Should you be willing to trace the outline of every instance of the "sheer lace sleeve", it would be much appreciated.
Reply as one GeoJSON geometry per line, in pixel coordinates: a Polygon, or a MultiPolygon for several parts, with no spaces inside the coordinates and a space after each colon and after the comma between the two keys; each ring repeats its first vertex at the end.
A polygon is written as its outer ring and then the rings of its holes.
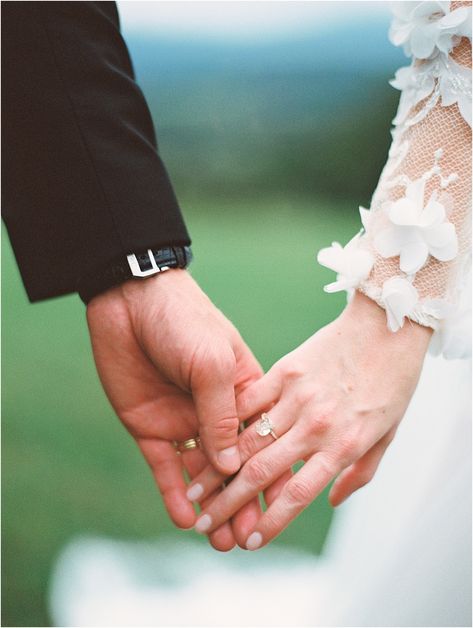
{"type": "Polygon", "coordinates": [[[336,243],[318,253],[319,262],[337,272],[337,281],[325,287],[328,292],[345,289],[349,292],[358,289],[386,309],[388,327],[394,332],[403,326],[406,318],[435,329],[430,350],[452,358],[465,357],[469,352],[468,334],[470,323],[471,299],[470,265],[471,251],[470,223],[471,219],[471,2],[394,2],[390,39],[396,45],[403,45],[405,52],[412,57],[412,65],[399,70],[391,84],[402,92],[397,115],[393,121],[392,146],[369,209],[359,208],[363,229],[343,248],[336,243]]]}

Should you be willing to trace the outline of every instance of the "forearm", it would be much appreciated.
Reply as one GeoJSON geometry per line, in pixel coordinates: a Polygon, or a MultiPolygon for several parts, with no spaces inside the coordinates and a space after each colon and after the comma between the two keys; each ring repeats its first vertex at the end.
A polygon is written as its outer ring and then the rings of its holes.
{"type": "MultiPolygon", "coordinates": [[[[371,251],[375,260],[371,274],[359,287],[384,307],[386,298],[384,283],[393,277],[401,277],[409,281],[417,294],[417,300],[411,311],[404,312],[410,319],[436,329],[448,309],[458,307],[464,284],[470,249],[471,189],[471,129],[460,109],[461,99],[449,105],[440,87],[445,84],[447,70],[443,69],[444,75],[437,79],[440,96],[431,108],[424,102],[406,107],[406,86],[402,95],[390,157],[373,197],[370,214],[367,219],[363,245],[371,251]],[[419,190],[423,186],[423,197],[416,201],[410,190],[420,181],[419,190]],[[420,210],[418,220],[414,214],[416,203],[420,210]],[[405,156],[400,160],[395,157],[403,154],[402,146],[406,147],[405,156]],[[405,215],[401,217],[401,203],[405,215]]],[[[470,73],[471,44],[467,38],[463,38],[461,44],[455,48],[447,61],[437,62],[442,68],[444,63],[470,73]]],[[[433,65],[433,61],[425,60],[409,69],[414,73],[428,64],[433,65]]],[[[393,83],[401,88],[404,84],[402,77],[393,83]]],[[[457,80],[449,76],[448,80],[457,80]]]]}
{"type": "Polygon", "coordinates": [[[470,257],[471,183],[471,36],[471,3],[453,3],[419,19],[418,3],[396,3],[396,15],[391,32],[392,43],[404,46],[406,53],[413,56],[412,65],[399,70],[391,84],[402,91],[398,112],[394,120],[393,141],[387,162],[372,199],[370,210],[360,208],[363,230],[344,247],[336,244],[319,252],[319,262],[337,272],[337,281],[325,287],[328,292],[340,290],[361,291],[386,310],[387,325],[394,333],[402,329],[407,319],[435,330],[433,348],[447,357],[462,357],[468,353],[468,342],[465,338],[471,306],[468,299],[470,257]]]}
{"type": "Polygon", "coordinates": [[[126,46],[120,34],[117,10],[114,2],[7,2],[2,7],[3,162],[3,215],[29,298],[34,301],[75,291],[80,280],[129,253],[168,245],[189,244],[189,238],[169,178],[158,154],[150,112],[135,78],[126,46]]]}

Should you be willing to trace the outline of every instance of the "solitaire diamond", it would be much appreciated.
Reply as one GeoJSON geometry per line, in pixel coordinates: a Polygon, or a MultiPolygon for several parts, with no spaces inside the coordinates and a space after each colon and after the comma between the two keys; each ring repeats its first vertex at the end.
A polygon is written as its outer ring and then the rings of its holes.
{"type": "Polygon", "coordinates": [[[257,434],[261,436],[265,436],[271,433],[274,428],[269,417],[266,413],[261,414],[261,419],[258,420],[256,424],[256,430],[257,434]]]}

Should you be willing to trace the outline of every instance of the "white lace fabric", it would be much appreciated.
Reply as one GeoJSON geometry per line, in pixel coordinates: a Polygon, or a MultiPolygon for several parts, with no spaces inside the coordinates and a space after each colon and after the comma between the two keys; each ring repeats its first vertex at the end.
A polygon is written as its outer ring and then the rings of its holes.
{"type": "Polygon", "coordinates": [[[411,66],[398,71],[392,84],[402,92],[392,134],[393,141],[387,161],[372,199],[370,210],[360,208],[363,230],[343,248],[336,243],[318,253],[319,262],[337,272],[337,281],[325,287],[327,291],[358,289],[386,309],[388,326],[394,332],[403,326],[406,317],[435,330],[431,347],[433,351],[454,358],[468,355],[469,343],[466,337],[470,324],[471,203],[471,30],[471,2],[396,2],[390,36],[393,43],[404,46],[406,52],[414,55],[411,66]]]}

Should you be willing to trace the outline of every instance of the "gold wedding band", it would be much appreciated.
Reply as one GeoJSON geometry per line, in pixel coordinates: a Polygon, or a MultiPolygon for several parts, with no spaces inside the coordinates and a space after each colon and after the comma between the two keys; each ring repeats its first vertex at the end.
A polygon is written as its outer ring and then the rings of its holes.
{"type": "Polygon", "coordinates": [[[255,425],[257,434],[263,437],[270,434],[276,441],[278,437],[274,430],[274,426],[268,414],[266,413],[262,413],[261,418],[257,421],[255,425]]]}
{"type": "Polygon", "coordinates": [[[189,450],[195,449],[200,447],[200,439],[197,435],[197,437],[188,439],[183,441],[174,441],[174,447],[178,453],[182,453],[189,450]]]}

